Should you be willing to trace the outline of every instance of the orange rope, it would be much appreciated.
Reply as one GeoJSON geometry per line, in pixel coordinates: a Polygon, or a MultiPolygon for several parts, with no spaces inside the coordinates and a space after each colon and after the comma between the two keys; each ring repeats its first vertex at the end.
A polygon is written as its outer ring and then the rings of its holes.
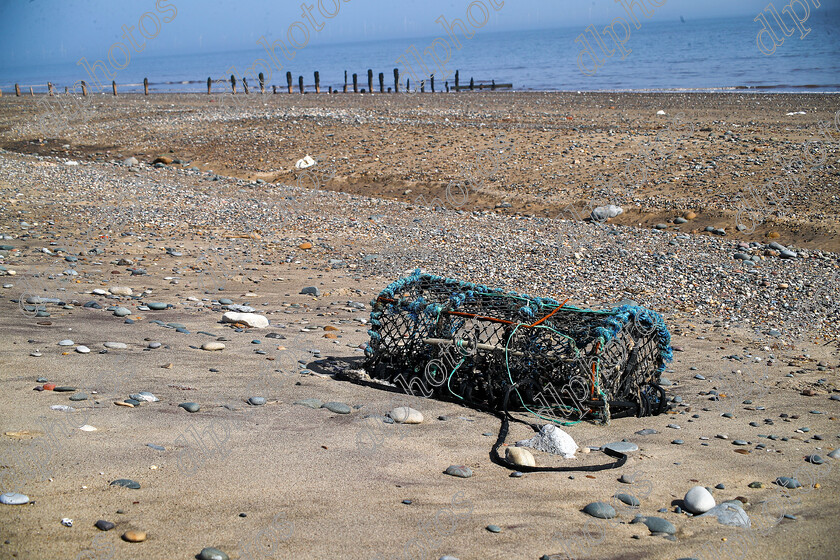
{"type": "MultiPolygon", "coordinates": [[[[463,317],[472,318],[510,325],[514,325],[518,323],[497,318],[462,312],[441,310],[441,313],[463,317]]],[[[527,328],[531,328],[536,326],[545,321],[555,313],[561,309],[570,298],[567,298],[564,302],[548,315],[531,325],[521,325],[527,328]]],[[[391,298],[387,298],[383,296],[378,296],[377,301],[380,301],[388,303],[395,303],[398,301],[391,298]]]]}
{"type": "Polygon", "coordinates": [[[549,314],[540,320],[532,324],[527,326],[528,328],[532,328],[538,325],[543,322],[549,318],[563,307],[564,307],[565,303],[569,301],[570,298],[568,298],[553,311],[549,314]]]}

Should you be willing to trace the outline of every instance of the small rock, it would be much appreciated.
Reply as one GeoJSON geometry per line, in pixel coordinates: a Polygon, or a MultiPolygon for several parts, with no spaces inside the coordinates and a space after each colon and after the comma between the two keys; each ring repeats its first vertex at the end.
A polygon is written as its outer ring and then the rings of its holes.
{"type": "Polygon", "coordinates": [[[583,511],[593,517],[604,519],[611,519],[616,516],[616,512],[614,508],[608,504],[603,502],[593,502],[584,507],[583,511]]]}
{"type": "Polygon", "coordinates": [[[109,292],[114,295],[121,296],[130,296],[133,294],[133,290],[129,287],[109,287],[109,292]]]}
{"type": "Polygon", "coordinates": [[[496,533],[500,533],[501,531],[501,527],[494,525],[490,525],[486,526],[486,529],[491,532],[496,533]]]}
{"type": "Polygon", "coordinates": [[[789,477],[781,476],[776,479],[775,483],[782,487],[789,488],[798,488],[802,487],[801,483],[797,479],[789,477]]]}
{"type": "Polygon", "coordinates": [[[468,467],[464,465],[451,465],[446,469],[445,473],[452,476],[464,478],[468,478],[473,476],[473,471],[468,467]]]}
{"type": "Polygon", "coordinates": [[[202,344],[201,349],[209,351],[219,351],[225,349],[225,344],[221,342],[217,341],[210,341],[202,344]]]}
{"type": "Polygon", "coordinates": [[[115,527],[114,523],[104,520],[99,519],[94,525],[94,526],[102,531],[107,531],[111,530],[115,527]]]}
{"type": "Polygon", "coordinates": [[[128,542],[142,542],[146,540],[147,536],[146,532],[142,531],[134,530],[129,530],[122,535],[122,539],[128,542]]]}
{"type": "Polygon", "coordinates": [[[186,402],[178,405],[178,407],[182,408],[186,410],[191,413],[199,412],[200,408],[200,404],[193,402],[186,402]]]}
{"type": "Polygon", "coordinates": [[[701,486],[696,486],[692,488],[685,494],[684,501],[686,509],[691,512],[697,514],[704,513],[715,507],[716,503],[714,498],[707,489],[701,486]]]}
{"type": "Polygon", "coordinates": [[[253,328],[265,328],[269,326],[269,321],[265,316],[254,313],[238,313],[230,311],[223,314],[222,321],[224,323],[241,323],[253,328]]]}
{"type": "Polygon", "coordinates": [[[423,422],[424,418],[421,412],[409,407],[396,407],[389,412],[389,416],[397,423],[412,424],[419,424],[423,422]]]}
{"type": "Polygon", "coordinates": [[[640,501],[634,496],[629,494],[623,493],[618,493],[614,495],[614,497],[627,505],[635,507],[640,507],[640,501]]]}
{"type": "Polygon", "coordinates": [[[211,547],[206,548],[202,549],[198,556],[199,560],[229,560],[229,556],[225,553],[217,548],[211,547]]]}
{"type": "Polygon", "coordinates": [[[536,467],[535,459],[528,449],[521,447],[507,447],[505,454],[507,460],[518,466],[536,467]]]}
{"type": "Polygon", "coordinates": [[[65,339],[58,342],[59,347],[60,346],[73,346],[75,342],[69,339],[65,339]]]}
{"type": "Polygon", "coordinates": [[[263,397],[253,396],[248,399],[248,403],[255,406],[260,406],[265,405],[266,401],[267,400],[263,397]]]}
{"type": "Polygon", "coordinates": [[[119,342],[104,342],[103,346],[110,349],[125,349],[127,348],[127,344],[119,342]]]}
{"type": "Polygon", "coordinates": [[[322,405],[322,408],[326,408],[332,412],[339,414],[349,414],[352,410],[350,406],[344,403],[338,402],[327,402],[322,405]]]}
{"type": "Polygon", "coordinates": [[[125,317],[131,314],[130,310],[124,307],[120,306],[119,306],[114,309],[113,314],[118,317],[125,317]]]}
{"type": "Polygon", "coordinates": [[[647,526],[651,533],[663,533],[671,535],[675,534],[676,528],[673,524],[663,518],[655,517],[636,517],[631,522],[631,524],[636,523],[642,523],[647,526]]]}
{"type": "Polygon", "coordinates": [[[310,287],[305,287],[301,290],[300,294],[309,295],[313,295],[317,297],[320,296],[320,291],[317,287],[313,286],[308,286],[310,287]]]}
{"type": "Polygon", "coordinates": [[[90,349],[86,346],[82,345],[80,345],[75,348],[76,353],[86,354],[90,353],[90,349]]]}
{"type": "Polygon", "coordinates": [[[612,442],[614,443],[609,443],[603,446],[602,449],[610,449],[613,451],[620,453],[628,453],[638,451],[639,447],[635,444],[630,442],[612,442]]]}
{"type": "Polygon", "coordinates": [[[138,489],[141,487],[139,483],[133,480],[129,479],[118,479],[111,482],[109,486],[119,486],[132,489],[138,489]]]}
{"type": "Polygon", "coordinates": [[[296,401],[292,404],[306,406],[315,409],[320,409],[324,403],[319,399],[315,398],[307,399],[296,401]]]}
{"type": "Polygon", "coordinates": [[[30,503],[29,497],[20,493],[11,492],[0,495],[0,504],[11,505],[22,505],[30,503]]]}

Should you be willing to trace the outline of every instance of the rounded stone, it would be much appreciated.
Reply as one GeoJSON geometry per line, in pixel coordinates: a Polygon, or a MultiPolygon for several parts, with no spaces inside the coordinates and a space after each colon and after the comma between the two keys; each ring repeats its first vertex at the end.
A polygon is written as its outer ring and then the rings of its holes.
{"type": "Polygon", "coordinates": [[[424,418],[421,412],[409,407],[402,406],[404,407],[397,407],[390,411],[389,415],[396,423],[413,424],[418,424],[423,422],[424,418]]]}
{"type": "Polygon", "coordinates": [[[671,535],[676,534],[676,527],[671,523],[663,518],[655,517],[644,517],[641,522],[647,526],[651,533],[663,533],[671,535]]]}
{"type": "Polygon", "coordinates": [[[260,406],[265,405],[266,401],[267,400],[263,397],[253,396],[248,399],[248,403],[255,406],[260,406]]]}
{"type": "Polygon", "coordinates": [[[109,287],[109,292],[114,295],[121,296],[130,296],[133,294],[133,290],[128,287],[109,287]]]}
{"type": "Polygon", "coordinates": [[[614,508],[608,504],[603,502],[592,502],[583,508],[584,513],[597,518],[606,519],[611,519],[616,516],[616,512],[614,508]]]}
{"type": "Polygon", "coordinates": [[[345,403],[337,402],[327,402],[322,405],[322,408],[326,408],[332,412],[339,414],[349,414],[351,411],[351,407],[345,403]]]}
{"type": "Polygon", "coordinates": [[[163,310],[167,309],[168,305],[168,304],[160,302],[150,302],[145,305],[151,310],[163,310]]]}
{"type": "Polygon", "coordinates": [[[473,471],[468,467],[464,465],[451,465],[446,469],[445,474],[457,477],[466,478],[473,476],[473,471]]]}
{"type": "Polygon", "coordinates": [[[191,413],[199,412],[200,408],[200,404],[193,402],[186,402],[178,405],[178,407],[182,408],[191,413]]]}
{"type": "Polygon", "coordinates": [[[499,533],[501,532],[501,528],[500,526],[491,524],[486,527],[486,529],[490,532],[495,533],[499,533]]]}
{"type": "Polygon", "coordinates": [[[219,351],[225,349],[225,344],[221,342],[216,341],[206,342],[206,343],[202,344],[201,349],[209,351],[219,351]]]}
{"type": "Polygon", "coordinates": [[[127,348],[127,344],[119,342],[104,342],[103,346],[110,349],[125,349],[127,348]]]}
{"type": "Polygon", "coordinates": [[[838,448],[828,453],[828,457],[833,459],[837,459],[840,458],[840,448],[838,448]]]}
{"type": "Polygon", "coordinates": [[[528,449],[521,447],[507,447],[505,454],[507,460],[518,466],[534,467],[536,466],[535,459],[532,454],[528,449]]]}
{"type": "Polygon", "coordinates": [[[58,342],[59,347],[60,346],[70,346],[74,345],[74,341],[73,341],[70,339],[65,339],[58,342]]]}
{"type": "Polygon", "coordinates": [[[29,497],[20,493],[11,492],[0,495],[0,503],[7,505],[22,505],[30,503],[29,497]]]}
{"type": "Polygon", "coordinates": [[[86,354],[90,353],[90,349],[86,346],[82,345],[80,345],[75,348],[76,353],[86,354]]]}
{"type": "Polygon", "coordinates": [[[229,556],[222,551],[214,547],[207,547],[202,549],[198,556],[199,560],[229,560],[229,556]]]}
{"type": "Polygon", "coordinates": [[[111,482],[109,486],[119,486],[131,489],[140,489],[140,484],[134,480],[128,479],[118,479],[111,482]]]}
{"type": "Polygon", "coordinates": [[[614,497],[622,502],[627,505],[634,507],[640,507],[640,501],[634,496],[629,494],[623,493],[617,493],[614,497]]]}
{"type": "Polygon", "coordinates": [[[75,393],[69,397],[70,402],[71,401],[83,401],[88,399],[88,395],[84,393],[75,393]]]}
{"type": "Polygon", "coordinates": [[[129,530],[122,535],[122,539],[128,542],[134,542],[132,543],[142,542],[146,540],[147,536],[146,532],[137,530],[129,530]]]}
{"type": "Polygon", "coordinates": [[[118,317],[125,317],[131,314],[131,311],[125,307],[119,306],[114,309],[113,314],[118,317]]]}
{"type": "Polygon", "coordinates": [[[701,486],[694,486],[685,495],[684,500],[685,508],[689,511],[696,514],[704,513],[715,507],[716,503],[714,498],[706,488],[701,486]]]}
{"type": "Polygon", "coordinates": [[[602,449],[610,449],[613,451],[620,453],[626,453],[638,451],[639,447],[635,444],[630,442],[612,442],[614,443],[609,443],[603,446],[602,449]]]}
{"type": "Polygon", "coordinates": [[[777,485],[787,488],[798,488],[803,486],[797,479],[789,477],[781,476],[775,480],[777,485]]]}
{"type": "Polygon", "coordinates": [[[820,455],[816,454],[813,454],[808,456],[806,460],[810,463],[817,464],[823,464],[824,460],[820,455]]]}

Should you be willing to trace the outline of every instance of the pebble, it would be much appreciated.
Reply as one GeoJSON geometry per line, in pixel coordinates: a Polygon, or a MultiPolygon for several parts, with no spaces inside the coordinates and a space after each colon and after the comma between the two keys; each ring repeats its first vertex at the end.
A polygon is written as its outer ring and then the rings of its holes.
{"type": "Polygon", "coordinates": [[[608,504],[603,502],[592,502],[583,508],[583,512],[594,517],[604,519],[611,519],[616,516],[616,512],[614,508],[608,504]]]}
{"type": "Polygon", "coordinates": [[[164,310],[168,308],[168,304],[160,302],[150,302],[145,305],[151,310],[164,310]]]}
{"type": "Polygon", "coordinates": [[[349,414],[352,410],[350,406],[344,403],[338,402],[327,402],[322,405],[322,408],[326,408],[332,412],[339,414],[349,414]]]}
{"type": "Polygon", "coordinates": [[[638,451],[639,447],[635,444],[630,442],[612,442],[614,443],[609,443],[603,446],[602,449],[610,449],[613,451],[620,453],[628,453],[638,451]]]}
{"type": "Polygon", "coordinates": [[[293,402],[294,405],[300,405],[315,409],[320,409],[324,403],[320,399],[314,398],[306,399],[293,402]]]}
{"type": "Polygon", "coordinates": [[[253,328],[265,328],[269,326],[269,321],[265,316],[253,313],[238,313],[229,311],[223,314],[222,321],[224,323],[241,323],[253,328]]]}
{"type": "Polygon", "coordinates": [[[198,555],[198,560],[229,560],[229,556],[225,553],[217,548],[211,547],[207,547],[202,549],[198,555]]]}
{"type": "Polygon", "coordinates": [[[535,459],[532,454],[528,449],[521,447],[507,447],[505,453],[506,459],[516,465],[519,466],[536,467],[535,459]]]}
{"type": "Polygon", "coordinates": [[[147,536],[146,532],[142,531],[134,530],[129,530],[122,535],[122,539],[128,542],[142,542],[146,540],[147,536]]]}
{"type": "Polygon", "coordinates": [[[118,306],[113,310],[113,314],[118,317],[125,317],[131,314],[130,310],[124,307],[120,306],[118,306]]]}
{"type": "Polygon", "coordinates": [[[147,443],[146,446],[159,451],[165,451],[165,447],[158,445],[150,443],[147,443]]]}
{"type": "Polygon", "coordinates": [[[58,342],[59,347],[60,346],[72,346],[76,343],[69,339],[65,339],[58,342]]]}
{"type": "Polygon", "coordinates": [[[118,479],[111,482],[109,486],[119,486],[132,489],[137,489],[141,488],[140,483],[130,479],[118,479]]]}
{"type": "Polygon", "coordinates": [[[840,459],[840,448],[838,448],[828,453],[828,457],[834,459],[840,459]]]}
{"type": "Polygon", "coordinates": [[[127,344],[119,342],[104,342],[103,346],[110,349],[125,349],[127,348],[127,344]]]}
{"type": "Polygon", "coordinates": [[[647,526],[651,533],[665,533],[671,535],[676,534],[676,527],[668,521],[659,517],[636,517],[631,522],[631,524],[638,523],[642,523],[647,526]]]}
{"type": "Polygon", "coordinates": [[[191,413],[199,412],[200,408],[200,404],[193,402],[186,402],[178,405],[178,407],[182,408],[191,413]]]}
{"type": "Polygon", "coordinates": [[[614,495],[615,498],[628,505],[635,507],[640,507],[640,501],[634,496],[629,494],[623,493],[618,493],[614,495]]]}
{"type": "Polygon", "coordinates": [[[58,392],[74,392],[78,390],[79,389],[73,386],[59,386],[53,388],[53,391],[58,392]]]}
{"type": "Polygon", "coordinates": [[[738,439],[739,440],[733,440],[731,444],[741,446],[748,445],[748,443],[747,441],[738,439]]]}
{"type": "Polygon", "coordinates": [[[760,489],[764,487],[763,483],[759,481],[754,481],[748,484],[748,488],[760,489]]]}
{"type": "Polygon", "coordinates": [[[397,423],[412,424],[419,424],[423,422],[424,418],[421,412],[409,407],[396,407],[389,412],[389,416],[397,423]]]}
{"type": "Polygon", "coordinates": [[[115,526],[115,524],[106,520],[102,520],[100,519],[93,525],[102,531],[107,531],[112,530],[115,526]]]}
{"type": "Polygon", "coordinates": [[[109,292],[114,295],[121,296],[130,296],[133,294],[133,290],[128,287],[109,287],[109,292]]]}
{"type": "Polygon", "coordinates": [[[643,435],[641,436],[647,435],[651,435],[659,433],[654,429],[644,429],[639,431],[635,432],[636,435],[643,435]]]}
{"type": "Polygon", "coordinates": [[[671,443],[677,445],[683,445],[684,443],[685,442],[681,439],[676,439],[671,442],[671,443]]]}
{"type": "Polygon", "coordinates": [[[150,342],[148,346],[148,348],[152,349],[156,349],[161,347],[163,345],[159,342],[150,342]]]}
{"type": "Polygon", "coordinates": [[[86,354],[90,353],[90,349],[86,346],[82,345],[80,345],[75,348],[76,353],[86,354]]]}
{"type": "Polygon", "coordinates": [[[202,344],[201,349],[209,351],[219,351],[225,349],[225,344],[221,342],[216,341],[206,342],[206,343],[202,344]]]}
{"type": "Polygon", "coordinates": [[[0,495],[0,503],[7,505],[23,505],[29,503],[29,497],[23,494],[11,492],[0,495]]]}
{"type": "Polygon", "coordinates": [[[812,455],[807,456],[806,461],[813,464],[823,464],[824,460],[820,455],[816,454],[812,454],[812,455]]]}
{"type": "Polygon", "coordinates": [[[486,528],[489,532],[496,533],[500,533],[501,531],[501,527],[494,525],[490,524],[492,525],[487,525],[486,528]]]}
{"type": "Polygon", "coordinates": [[[310,287],[304,287],[300,292],[300,294],[307,295],[313,295],[317,297],[320,296],[320,291],[317,287],[313,286],[308,286],[310,287]]]}
{"type": "Polygon", "coordinates": [[[444,473],[452,476],[464,478],[468,478],[473,476],[473,471],[468,467],[464,465],[450,465],[445,471],[444,473]]]}
{"type": "Polygon", "coordinates": [[[87,394],[83,393],[75,393],[69,397],[70,402],[71,401],[83,401],[88,399],[89,398],[87,394]]]}
{"type": "Polygon", "coordinates": [[[248,399],[248,403],[255,406],[260,406],[265,405],[266,401],[267,400],[263,397],[253,396],[248,399]]]}
{"type": "Polygon", "coordinates": [[[694,486],[685,494],[684,503],[687,510],[695,514],[704,513],[715,507],[716,503],[714,498],[708,490],[701,486],[694,486]]]}
{"type": "Polygon", "coordinates": [[[158,402],[160,399],[153,394],[144,390],[139,393],[129,395],[131,399],[139,401],[152,402],[158,402]]]}
{"type": "Polygon", "coordinates": [[[782,487],[789,488],[797,488],[802,487],[801,483],[797,479],[789,477],[781,476],[776,479],[775,483],[782,487]]]}

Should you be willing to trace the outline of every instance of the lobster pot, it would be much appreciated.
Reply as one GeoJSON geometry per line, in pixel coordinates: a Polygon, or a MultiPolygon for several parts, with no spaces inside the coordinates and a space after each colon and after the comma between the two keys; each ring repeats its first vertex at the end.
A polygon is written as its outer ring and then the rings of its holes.
{"type": "Polygon", "coordinates": [[[507,407],[528,410],[550,421],[574,421],[593,416],[608,422],[610,417],[658,414],[665,409],[664,391],[657,385],[665,364],[672,359],[669,331],[658,313],[632,304],[605,310],[580,309],[549,298],[533,297],[419,272],[388,285],[372,303],[370,341],[366,351],[365,369],[371,377],[392,383],[408,393],[425,397],[435,397],[500,411],[511,386],[507,407]]]}

